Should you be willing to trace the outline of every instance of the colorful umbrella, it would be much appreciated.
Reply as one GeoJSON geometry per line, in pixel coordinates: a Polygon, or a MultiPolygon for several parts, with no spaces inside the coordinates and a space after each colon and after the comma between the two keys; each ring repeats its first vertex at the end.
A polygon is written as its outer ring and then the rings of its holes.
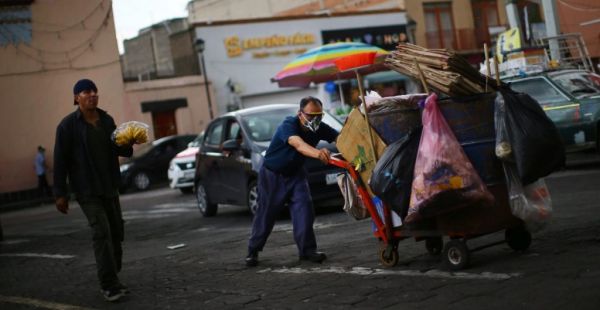
{"type": "Polygon", "coordinates": [[[299,56],[285,66],[271,81],[277,82],[280,87],[307,87],[312,83],[320,83],[340,79],[346,79],[353,78],[355,73],[352,71],[343,71],[339,70],[335,63],[336,60],[350,56],[359,57],[375,57],[373,65],[363,67],[360,72],[362,75],[388,69],[382,64],[388,52],[378,47],[362,43],[352,42],[343,42],[327,44],[310,50],[299,56]]]}

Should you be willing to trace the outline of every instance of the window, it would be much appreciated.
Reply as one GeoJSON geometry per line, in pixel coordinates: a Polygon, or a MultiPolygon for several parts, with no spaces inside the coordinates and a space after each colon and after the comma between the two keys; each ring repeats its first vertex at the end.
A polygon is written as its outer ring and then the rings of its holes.
{"type": "Polygon", "coordinates": [[[489,29],[491,27],[499,25],[499,19],[498,15],[497,4],[495,0],[472,0],[473,15],[477,45],[481,46],[485,43],[491,44],[489,29]]]}
{"type": "Polygon", "coordinates": [[[423,3],[424,8],[427,44],[428,48],[448,48],[455,49],[455,37],[453,20],[451,2],[443,2],[439,3],[423,3]]]}
{"type": "Polygon", "coordinates": [[[572,95],[577,98],[581,98],[594,96],[598,96],[600,93],[600,76],[592,73],[586,72],[575,72],[571,73],[563,74],[558,74],[552,77],[553,80],[572,95]]]}
{"type": "Polygon", "coordinates": [[[211,145],[215,145],[217,146],[221,144],[221,140],[223,131],[223,122],[221,121],[213,125],[209,130],[209,132],[206,138],[206,144],[211,145]]]}
{"type": "Polygon", "coordinates": [[[563,95],[552,85],[548,81],[543,78],[532,78],[528,79],[514,82],[510,84],[511,88],[516,91],[526,93],[532,97],[541,104],[548,104],[564,102],[569,99],[563,95]]]}
{"type": "Polygon", "coordinates": [[[241,137],[241,134],[240,127],[239,123],[235,121],[230,121],[229,126],[225,140],[238,139],[242,138],[241,137]]]}
{"type": "Polygon", "coordinates": [[[283,121],[288,116],[292,116],[296,114],[298,110],[295,108],[271,110],[266,113],[254,113],[243,116],[243,120],[245,127],[249,133],[251,139],[255,141],[262,142],[270,141],[276,129],[283,121]]]}
{"type": "Polygon", "coordinates": [[[11,1],[4,1],[9,3],[9,5],[0,4],[0,47],[12,44],[16,46],[20,43],[30,43],[32,38],[31,13],[29,5],[10,5],[11,1]]]}

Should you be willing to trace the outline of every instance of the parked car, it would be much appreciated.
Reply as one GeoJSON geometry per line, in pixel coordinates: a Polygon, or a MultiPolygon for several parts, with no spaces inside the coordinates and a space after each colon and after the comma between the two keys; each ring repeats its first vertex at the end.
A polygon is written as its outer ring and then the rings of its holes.
{"type": "Polygon", "coordinates": [[[196,161],[196,155],[198,152],[204,138],[204,131],[193,140],[193,141],[189,143],[187,148],[179,153],[170,161],[167,173],[171,188],[178,189],[183,193],[192,193],[194,186],[194,181],[196,161]]]}
{"type": "Polygon", "coordinates": [[[167,179],[167,169],[170,161],[177,153],[186,148],[187,144],[195,138],[195,135],[179,135],[175,136],[170,136],[161,138],[150,143],[144,144],[140,148],[135,150],[133,156],[120,164],[121,178],[121,193],[132,187],[137,190],[147,190],[151,185],[166,181],[167,179]]]}
{"type": "MultiPolygon", "coordinates": [[[[257,176],[265,152],[276,129],[287,116],[296,115],[299,106],[291,104],[277,104],[245,109],[228,113],[212,121],[205,132],[205,137],[196,158],[196,173],[194,181],[198,206],[202,214],[207,217],[216,215],[219,204],[245,205],[253,215],[257,207],[257,176]]],[[[305,164],[308,174],[308,180],[313,200],[326,200],[341,197],[336,181],[336,176],[342,169],[326,165],[315,159],[306,159],[305,164]]],[[[339,131],[343,124],[326,112],[322,121],[339,131]]],[[[327,147],[333,152],[338,152],[334,145],[321,141],[318,147],[327,147]]]]}
{"type": "Polygon", "coordinates": [[[526,93],[538,101],[548,116],[555,124],[560,134],[567,151],[573,151],[591,148],[600,149],[600,75],[583,70],[575,69],[566,69],[553,71],[541,72],[523,76],[509,78],[505,80],[513,90],[526,93]]]}

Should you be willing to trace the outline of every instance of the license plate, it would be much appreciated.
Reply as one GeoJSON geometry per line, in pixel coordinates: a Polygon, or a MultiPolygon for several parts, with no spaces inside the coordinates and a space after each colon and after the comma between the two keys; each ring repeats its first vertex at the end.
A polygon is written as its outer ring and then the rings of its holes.
{"type": "Polygon", "coordinates": [[[195,173],[195,171],[185,171],[184,174],[184,178],[193,178],[195,173]]]}
{"type": "Polygon", "coordinates": [[[326,179],[326,183],[327,185],[336,184],[337,182],[337,177],[338,173],[329,173],[331,174],[327,174],[325,178],[326,179]]]}

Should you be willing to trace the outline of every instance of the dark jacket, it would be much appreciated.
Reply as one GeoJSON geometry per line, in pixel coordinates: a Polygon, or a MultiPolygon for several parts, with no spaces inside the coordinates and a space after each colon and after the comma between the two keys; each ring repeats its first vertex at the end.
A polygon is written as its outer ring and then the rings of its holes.
{"type": "MultiPolygon", "coordinates": [[[[63,197],[67,196],[67,179],[71,190],[76,194],[81,195],[90,195],[92,192],[92,180],[99,177],[92,163],[87,144],[87,127],[82,112],[78,109],[64,118],[57,127],[54,151],[54,193],[55,197],[63,197]]],[[[119,147],[112,143],[112,155],[110,166],[110,173],[112,182],[115,186],[119,186],[120,182],[120,173],[118,156],[129,157],[133,154],[133,148],[129,146],[119,147]]],[[[106,139],[110,139],[110,135],[116,128],[113,118],[101,109],[97,109],[99,113],[99,118],[102,127],[106,129],[107,133],[106,139]]]]}

